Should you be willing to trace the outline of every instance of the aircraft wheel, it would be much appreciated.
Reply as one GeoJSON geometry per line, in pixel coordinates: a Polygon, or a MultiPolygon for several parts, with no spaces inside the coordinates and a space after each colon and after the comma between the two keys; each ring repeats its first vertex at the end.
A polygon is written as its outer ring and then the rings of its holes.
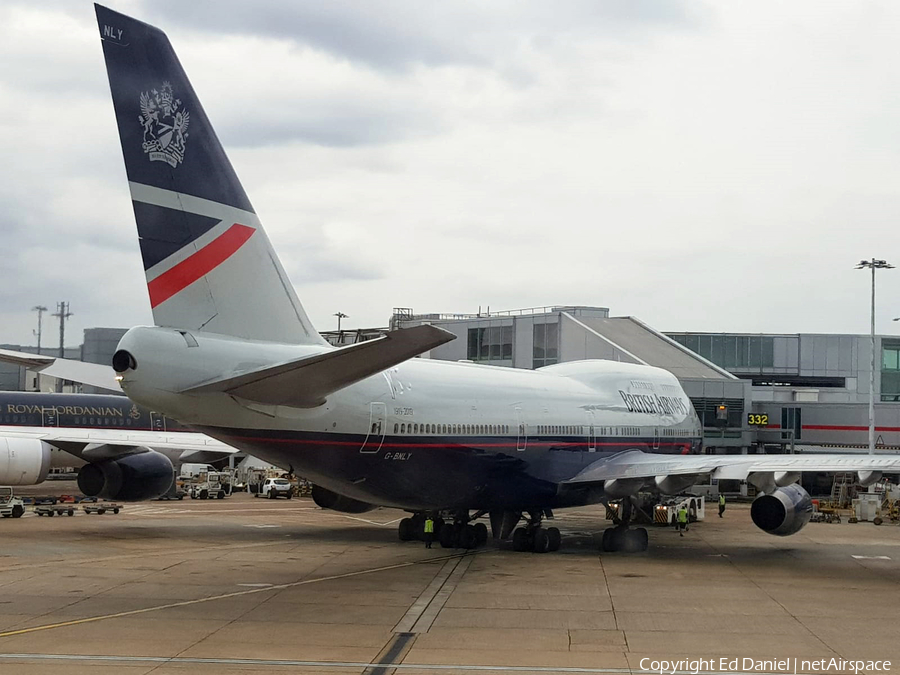
{"type": "Polygon", "coordinates": [[[604,552],[616,552],[624,550],[625,544],[625,531],[620,527],[615,527],[604,530],[601,547],[604,552]]]}
{"type": "Polygon", "coordinates": [[[20,505],[15,505],[12,510],[12,518],[21,518],[24,513],[24,507],[20,505]]]}
{"type": "Polygon", "coordinates": [[[470,525],[460,525],[458,532],[458,548],[469,549],[475,547],[476,543],[476,535],[474,527],[470,525]]]}
{"type": "Polygon", "coordinates": [[[447,549],[454,548],[455,541],[455,529],[454,525],[448,523],[441,527],[438,537],[440,543],[442,547],[447,549]]]}
{"type": "Polygon", "coordinates": [[[643,528],[626,530],[622,535],[622,550],[629,552],[638,552],[646,550],[648,541],[647,531],[643,528]]]}
{"type": "Polygon", "coordinates": [[[551,550],[551,544],[550,537],[546,529],[538,527],[534,533],[534,553],[545,553],[551,550]]]}
{"type": "Polygon", "coordinates": [[[398,528],[398,536],[401,541],[409,541],[414,539],[414,525],[412,519],[408,518],[403,518],[400,522],[398,528]]]}
{"type": "Polygon", "coordinates": [[[478,547],[484,546],[487,542],[488,535],[487,526],[483,523],[478,523],[473,526],[475,535],[475,546],[478,547]]]}
{"type": "Polygon", "coordinates": [[[514,529],[512,540],[513,540],[513,550],[521,552],[529,550],[530,546],[529,538],[527,530],[522,527],[514,529]]]}
{"type": "Polygon", "coordinates": [[[558,528],[554,527],[551,527],[546,529],[550,542],[550,551],[558,551],[561,545],[561,534],[558,528]]]}

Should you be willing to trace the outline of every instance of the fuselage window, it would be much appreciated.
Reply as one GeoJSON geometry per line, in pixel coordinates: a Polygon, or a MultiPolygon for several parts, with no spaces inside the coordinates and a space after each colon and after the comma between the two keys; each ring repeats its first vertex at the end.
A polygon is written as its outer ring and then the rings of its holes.
{"type": "Polygon", "coordinates": [[[395,423],[393,429],[393,433],[396,434],[398,433],[398,425],[399,424],[395,423]]]}
{"type": "Polygon", "coordinates": [[[406,423],[402,424],[401,425],[400,433],[402,434],[406,433],[406,423]]]}
{"type": "Polygon", "coordinates": [[[419,426],[417,423],[413,425],[413,433],[418,433],[419,431],[419,426]]]}

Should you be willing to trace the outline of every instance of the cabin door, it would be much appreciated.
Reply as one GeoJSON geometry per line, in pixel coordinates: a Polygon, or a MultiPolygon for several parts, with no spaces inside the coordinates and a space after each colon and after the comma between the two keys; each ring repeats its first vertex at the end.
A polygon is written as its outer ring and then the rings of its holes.
{"type": "Polygon", "coordinates": [[[155,412],[150,412],[151,431],[166,431],[166,422],[165,418],[162,414],[155,412]]]}
{"type": "Polygon", "coordinates": [[[58,427],[58,415],[55,407],[44,407],[42,410],[42,426],[47,427],[58,427]]]}
{"type": "Polygon", "coordinates": [[[516,410],[517,432],[517,451],[524,451],[527,446],[527,429],[524,418],[522,414],[521,408],[517,407],[516,410]]]}
{"type": "Polygon", "coordinates": [[[586,411],[586,432],[587,448],[588,452],[596,452],[596,429],[594,425],[594,415],[592,411],[586,411]]]}
{"type": "Polygon", "coordinates": [[[364,453],[375,453],[379,451],[383,443],[386,430],[386,407],[385,403],[379,402],[372,402],[370,405],[370,419],[366,437],[360,451],[364,453]]]}

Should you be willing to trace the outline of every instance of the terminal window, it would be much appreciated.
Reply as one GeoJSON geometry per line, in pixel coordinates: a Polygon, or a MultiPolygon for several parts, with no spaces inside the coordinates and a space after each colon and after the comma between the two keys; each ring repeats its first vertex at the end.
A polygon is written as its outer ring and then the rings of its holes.
{"type": "Polygon", "coordinates": [[[467,359],[475,361],[484,361],[491,360],[495,361],[506,360],[512,360],[513,346],[513,325],[496,326],[481,328],[469,328],[467,336],[468,340],[467,359]]]}
{"type": "Polygon", "coordinates": [[[773,336],[755,335],[742,336],[737,335],[690,334],[674,334],[669,337],[703,357],[726,369],[765,368],[774,368],[774,340],[773,336]]]}
{"type": "Polygon", "coordinates": [[[882,351],[881,390],[881,401],[886,402],[900,402],[900,343],[892,343],[885,341],[882,351]]]}
{"type": "Polygon", "coordinates": [[[559,344],[559,323],[546,323],[544,324],[535,324],[533,328],[533,368],[536,369],[548,365],[552,365],[558,363],[559,353],[558,342],[559,344]]]}

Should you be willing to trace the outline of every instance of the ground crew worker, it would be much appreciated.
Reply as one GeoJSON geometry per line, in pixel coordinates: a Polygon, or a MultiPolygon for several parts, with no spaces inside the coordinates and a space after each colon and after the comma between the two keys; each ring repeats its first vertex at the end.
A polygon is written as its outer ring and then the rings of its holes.
{"type": "Polygon", "coordinates": [[[719,517],[722,519],[725,508],[725,495],[720,493],[719,496],[718,509],[719,517]]]}
{"type": "Polygon", "coordinates": [[[683,538],[683,533],[687,530],[688,520],[688,510],[683,504],[679,509],[677,513],[677,519],[680,537],[681,535],[683,538]]]}
{"type": "Polygon", "coordinates": [[[425,546],[427,549],[431,549],[432,545],[434,530],[434,523],[433,519],[431,515],[426,515],[424,526],[424,532],[425,546]]]}

